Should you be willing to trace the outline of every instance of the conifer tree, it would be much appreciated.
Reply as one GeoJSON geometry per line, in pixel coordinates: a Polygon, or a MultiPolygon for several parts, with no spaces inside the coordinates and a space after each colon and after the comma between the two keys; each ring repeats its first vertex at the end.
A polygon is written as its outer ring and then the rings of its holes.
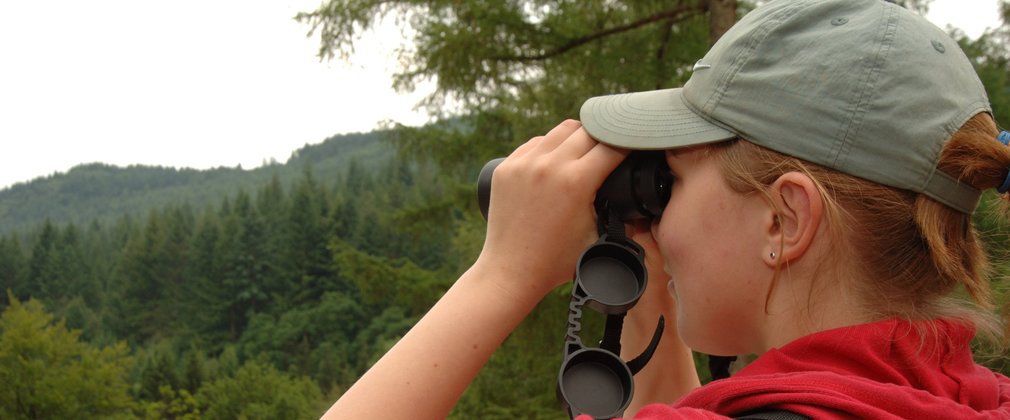
{"type": "MultiPolygon", "coordinates": [[[[27,275],[26,269],[27,263],[20,242],[17,235],[12,235],[0,237],[0,290],[11,290],[14,296],[23,299],[27,296],[22,292],[26,287],[25,283],[27,275]]],[[[3,305],[9,304],[6,299],[7,295],[4,295],[3,305]]]]}
{"type": "Polygon", "coordinates": [[[326,223],[328,197],[323,189],[318,186],[310,171],[306,170],[292,192],[288,209],[288,216],[286,246],[288,263],[286,277],[291,290],[289,305],[293,307],[309,302],[317,302],[325,291],[338,289],[332,270],[332,257],[327,246],[330,231],[326,223]]]}
{"type": "Polygon", "coordinates": [[[50,221],[46,220],[31,251],[28,276],[23,293],[27,296],[34,297],[38,299],[47,298],[54,294],[54,289],[60,275],[57,266],[57,258],[56,243],[58,239],[58,230],[50,221]]]}

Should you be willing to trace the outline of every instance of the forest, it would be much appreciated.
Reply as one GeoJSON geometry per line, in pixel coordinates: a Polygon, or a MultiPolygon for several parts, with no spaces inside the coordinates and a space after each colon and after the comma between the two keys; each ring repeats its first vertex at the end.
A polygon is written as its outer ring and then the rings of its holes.
{"type": "MultiPolygon", "coordinates": [[[[403,90],[426,78],[437,78],[440,88],[425,104],[437,116],[451,99],[467,110],[423,127],[396,126],[373,133],[334,137],[296,151],[288,161],[250,170],[228,168],[200,171],[142,167],[116,168],[95,163],[0,191],[0,382],[0,418],[290,419],[317,418],[359,376],[402,336],[475,258],[483,242],[484,223],[476,206],[474,181],[482,164],[576,113],[581,102],[592,95],[682,85],[692,64],[732,21],[752,6],[746,2],[709,1],[573,2],[535,1],[482,2],[334,0],[296,17],[321,38],[320,57],[337,60],[353,47],[354,36],[381,16],[398,17],[415,30],[396,84],[403,90]]],[[[561,289],[543,302],[498,351],[458,403],[452,418],[561,418],[554,389],[567,317],[568,290],[561,289]]],[[[1010,2],[1002,1],[1004,25],[976,39],[953,33],[973,62],[989,93],[999,125],[1010,127],[1010,2]]],[[[988,195],[974,218],[997,262],[994,286],[1002,303],[1010,297],[1009,267],[1004,263],[1010,227],[992,217],[994,197],[988,195]]],[[[1010,358],[992,353],[979,343],[979,362],[1010,374],[1010,358]]],[[[911,8],[929,7],[926,0],[904,2],[911,8]]],[[[696,355],[701,375],[707,375],[703,355],[696,355]]]]}
{"type": "Polygon", "coordinates": [[[125,216],[112,223],[58,224],[46,221],[26,234],[11,233],[0,238],[0,282],[7,291],[0,340],[0,375],[33,380],[41,388],[7,387],[1,404],[5,418],[74,418],[135,413],[173,418],[199,412],[204,418],[235,418],[238,414],[256,418],[301,418],[319,416],[327,400],[352,381],[439,295],[458,263],[450,252],[453,237],[434,224],[411,225],[408,210],[425,196],[445,194],[420,170],[391,160],[375,172],[360,171],[354,162],[325,185],[307,171],[290,185],[283,185],[277,176],[253,191],[240,190],[199,211],[186,203],[151,209],[142,219],[125,216]],[[62,406],[44,398],[42,390],[52,390],[52,398],[75,389],[79,392],[107,392],[107,406],[78,404],[62,406]],[[93,365],[110,373],[99,380],[82,372],[80,377],[66,374],[93,365]],[[245,386],[247,380],[262,384],[247,395],[223,395],[245,386]],[[26,349],[33,349],[34,364],[20,365],[14,361],[26,349]],[[250,404],[269,396],[269,404],[250,404]],[[291,394],[275,402],[273,396],[291,394]]]}

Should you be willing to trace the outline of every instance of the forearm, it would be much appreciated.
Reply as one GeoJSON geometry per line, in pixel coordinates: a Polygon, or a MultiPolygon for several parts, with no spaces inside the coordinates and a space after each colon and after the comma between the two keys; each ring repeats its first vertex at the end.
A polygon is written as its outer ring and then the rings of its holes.
{"type": "Polygon", "coordinates": [[[505,270],[483,268],[476,265],[463,275],[415,326],[329,409],[323,418],[445,418],[461,395],[493,353],[508,335],[533,308],[546,291],[532,290],[523,291],[503,290],[498,283],[514,279],[495,278],[510,276],[505,270]]]}

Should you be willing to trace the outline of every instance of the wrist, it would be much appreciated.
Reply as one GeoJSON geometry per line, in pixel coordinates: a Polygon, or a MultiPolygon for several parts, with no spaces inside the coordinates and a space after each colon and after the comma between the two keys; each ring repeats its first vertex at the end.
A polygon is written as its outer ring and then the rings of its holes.
{"type": "Polygon", "coordinates": [[[493,293],[501,298],[521,307],[533,308],[553,289],[556,283],[543,278],[543,276],[521,265],[487,258],[482,255],[461,277],[459,281],[471,283],[473,286],[485,289],[487,293],[493,293]]]}

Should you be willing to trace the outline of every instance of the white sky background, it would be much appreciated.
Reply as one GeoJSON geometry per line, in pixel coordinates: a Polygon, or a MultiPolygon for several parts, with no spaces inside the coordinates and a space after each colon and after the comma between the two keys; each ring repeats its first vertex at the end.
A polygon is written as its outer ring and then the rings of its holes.
{"type": "MultiPolygon", "coordinates": [[[[397,68],[392,53],[400,41],[400,32],[389,25],[382,35],[366,36],[349,62],[321,62],[316,56],[318,38],[306,38],[308,27],[291,19],[297,12],[314,10],[321,0],[178,0],[169,2],[145,0],[0,0],[0,188],[70,169],[80,163],[101,162],[118,165],[142,164],[206,169],[219,166],[253,168],[272,158],[283,163],[294,150],[308,143],[317,143],[334,134],[372,131],[385,119],[415,126],[429,121],[423,111],[414,110],[415,104],[434,88],[429,84],[406,96],[392,92],[390,76],[397,68]]],[[[950,23],[976,38],[985,28],[999,25],[995,0],[933,0],[929,17],[941,27],[950,23]]]]}

